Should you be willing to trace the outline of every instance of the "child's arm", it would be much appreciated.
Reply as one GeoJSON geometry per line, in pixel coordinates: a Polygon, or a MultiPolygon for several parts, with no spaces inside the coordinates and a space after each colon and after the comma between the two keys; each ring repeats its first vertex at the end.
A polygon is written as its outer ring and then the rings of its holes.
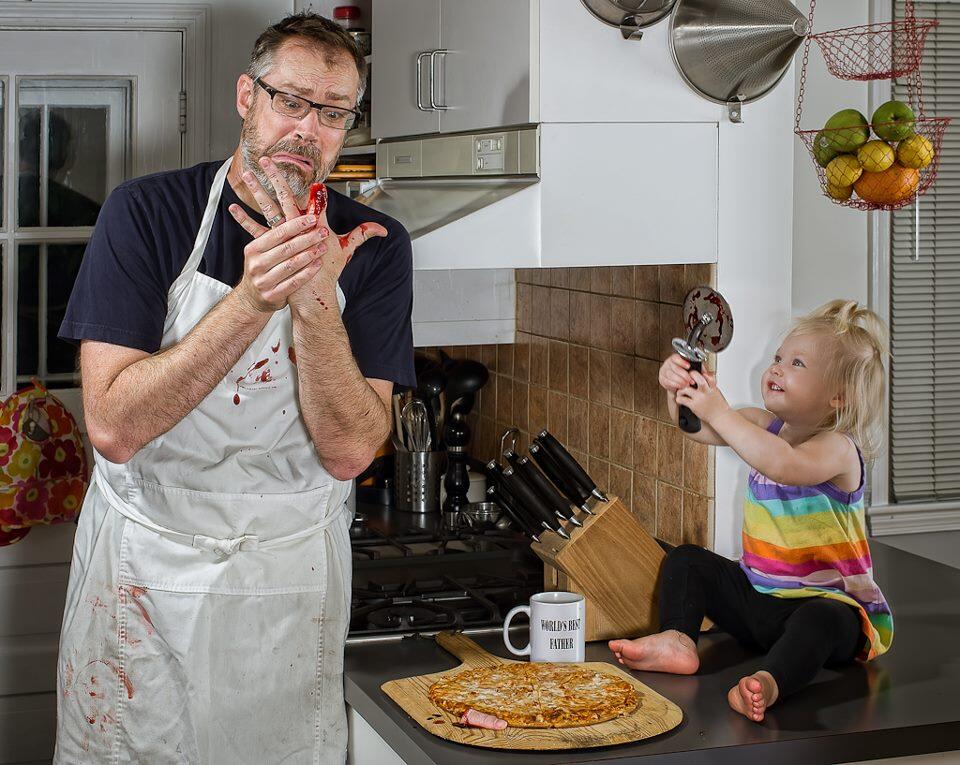
{"type": "MultiPolygon", "coordinates": [[[[668,409],[671,421],[676,424],[679,414],[679,405],[677,401],[677,391],[692,385],[694,381],[689,370],[690,363],[678,354],[673,354],[662,365],[659,376],[659,382],[666,392],[668,409]]],[[[689,433],[682,431],[685,437],[700,443],[717,446],[727,446],[726,441],[705,421],[701,419],[701,430],[696,433],[689,433]]],[[[772,415],[766,410],[751,407],[738,410],[751,422],[766,427],[772,419],[772,415]]],[[[712,389],[716,387],[716,374],[705,371],[701,373],[712,389]]]]}
{"type": "Polygon", "coordinates": [[[678,402],[686,405],[705,422],[709,422],[712,430],[750,466],[774,481],[790,486],[809,486],[832,480],[846,471],[837,468],[847,464],[852,446],[848,439],[835,432],[819,433],[798,446],[793,446],[769,431],[746,415],[747,410],[737,411],[732,409],[717,388],[711,385],[705,377],[694,372],[692,376],[698,387],[682,389],[677,396],[678,402]]]}

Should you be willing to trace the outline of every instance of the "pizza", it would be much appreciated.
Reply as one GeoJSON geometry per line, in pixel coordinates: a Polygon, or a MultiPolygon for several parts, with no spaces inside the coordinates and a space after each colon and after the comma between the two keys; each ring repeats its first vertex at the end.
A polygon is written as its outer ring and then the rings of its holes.
{"type": "Polygon", "coordinates": [[[641,694],[628,681],[611,674],[570,664],[518,662],[468,670],[442,678],[431,686],[428,692],[430,700],[440,708],[461,717],[471,710],[493,715],[512,727],[529,728],[562,728],[592,725],[632,713],[641,703],[641,694]]]}

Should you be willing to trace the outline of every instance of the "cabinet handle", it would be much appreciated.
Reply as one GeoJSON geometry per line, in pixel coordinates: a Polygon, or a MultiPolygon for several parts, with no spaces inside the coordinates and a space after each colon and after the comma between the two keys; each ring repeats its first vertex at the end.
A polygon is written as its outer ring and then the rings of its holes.
{"type": "MultiPolygon", "coordinates": [[[[435,111],[435,109],[429,108],[424,105],[421,98],[422,92],[422,62],[425,57],[432,56],[432,51],[425,51],[419,53],[416,59],[416,103],[417,107],[420,111],[427,112],[435,111]]],[[[431,82],[431,102],[432,100],[432,72],[431,70],[430,84],[431,82]]]]}
{"type": "Polygon", "coordinates": [[[436,69],[436,60],[438,56],[445,56],[449,51],[444,49],[430,51],[429,91],[430,95],[430,105],[434,111],[442,111],[450,108],[445,104],[437,104],[435,91],[436,69]]]}

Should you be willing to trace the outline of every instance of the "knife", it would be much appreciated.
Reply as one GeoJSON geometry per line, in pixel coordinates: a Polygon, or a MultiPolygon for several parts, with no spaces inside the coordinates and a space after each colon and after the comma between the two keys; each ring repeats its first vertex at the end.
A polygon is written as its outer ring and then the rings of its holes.
{"type": "Polygon", "coordinates": [[[607,497],[604,492],[599,489],[591,477],[554,436],[545,429],[538,434],[537,438],[542,445],[564,472],[571,476],[580,486],[594,497],[604,502],[608,501],[607,497]]]}
{"type": "Polygon", "coordinates": [[[542,524],[527,511],[510,491],[503,476],[504,468],[495,460],[491,460],[486,466],[489,479],[495,488],[498,495],[494,498],[500,502],[502,506],[507,507],[516,515],[518,522],[525,531],[529,535],[539,542],[539,536],[543,530],[542,524]]]}
{"type": "Polygon", "coordinates": [[[514,469],[541,498],[560,520],[569,522],[580,528],[583,524],[575,516],[567,499],[558,492],[533,462],[527,458],[518,455],[512,451],[508,451],[504,456],[514,469]]]}
{"type": "Polygon", "coordinates": [[[531,455],[542,471],[569,500],[572,504],[592,516],[593,512],[587,505],[587,500],[591,495],[578,484],[567,476],[538,440],[534,439],[529,449],[531,455]]]}
{"type": "Polygon", "coordinates": [[[516,498],[518,506],[528,511],[546,529],[554,532],[565,539],[570,539],[569,535],[565,530],[551,509],[512,467],[503,468],[503,480],[510,494],[516,498]]]}
{"type": "Polygon", "coordinates": [[[498,505],[504,512],[521,530],[525,534],[533,538],[534,541],[540,542],[538,534],[541,531],[531,523],[514,504],[512,498],[508,498],[505,492],[497,486],[493,485],[488,488],[486,493],[489,500],[498,505]]]}

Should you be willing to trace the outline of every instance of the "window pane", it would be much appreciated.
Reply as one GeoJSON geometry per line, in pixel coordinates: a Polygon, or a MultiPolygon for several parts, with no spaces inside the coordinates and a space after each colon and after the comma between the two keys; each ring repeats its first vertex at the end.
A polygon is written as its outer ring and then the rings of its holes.
{"type": "Polygon", "coordinates": [[[20,245],[18,252],[17,375],[21,384],[34,375],[49,387],[74,387],[76,383],[76,346],[60,340],[57,336],[85,249],[86,243],[64,244],[20,245]]]}
{"type": "Polygon", "coordinates": [[[19,188],[18,221],[22,227],[92,226],[109,191],[123,179],[129,150],[129,124],[130,82],[120,80],[34,80],[22,80],[18,94],[19,188]]]}
{"type": "Polygon", "coordinates": [[[35,376],[39,370],[39,282],[40,272],[39,247],[35,245],[22,245],[18,248],[17,259],[18,291],[17,302],[17,376],[35,376]]]}
{"type": "MultiPolygon", "coordinates": [[[[76,345],[60,340],[57,336],[76,277],[87,244],[47,245],[47,371],[52,374],[74,374],[77,368],[76,359],[76,345]]],[[[59,385],[67,385],[68,381],[61,381],[59,385]]]]}

